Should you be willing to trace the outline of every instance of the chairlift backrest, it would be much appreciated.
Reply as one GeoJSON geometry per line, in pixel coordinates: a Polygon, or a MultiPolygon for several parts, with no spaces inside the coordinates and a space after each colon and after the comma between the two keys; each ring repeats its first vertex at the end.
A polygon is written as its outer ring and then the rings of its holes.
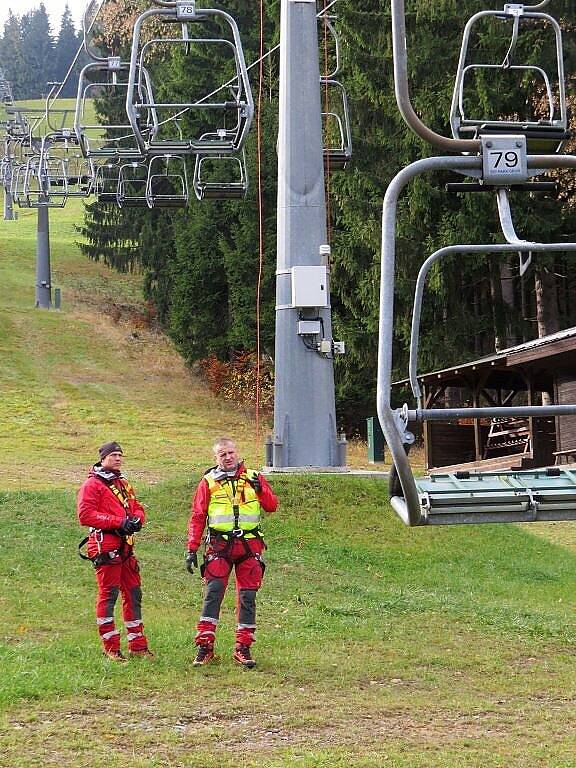
{"type": "Polygon", "coordinates": [[[337,80],[321,78],[321,83],[325,93],[328,110],[322,112],[324,145],[323,150],[324,162],[327,169],[337,170],[344,169],[352,156],[352,142],[350,121],[347,97],[345,90],[341,83],[337,80]]]}
{"type": "Polygon", "coordinates": [[[559,151],[562,141],[569,137],[568,131],[561,28],[553,17],[521,5],[507,4],[502,11],[488,10],[477,13],[468,21],[464,31],[450,114],[451,133],[455,139],[475,138],[486,133],[521,133],[527,136],[529,152],[542,154],[559,151]],[[532,109],[525,119],[515,116],[512,107],[500,114],[479,114],[480,106],[472,104],[471,84],[475,77],[493,78],[492,90],[501,94],[512,77],[517,91],[522,81],[528,82],[529,86],[525,101],[532,109]],[[473,33],[487,23],[495,31],[497,23],[506,25],[510,35],[508,50],[500,62],[469,62],[470,53],[473,49],[473,33]],[[529,61],[526,50],[521,50],[522,33],[536,26],[553,35],[554,44],[548,47],[555,60],[554,73],[548,73],[544,67],[529,61]],[[535,104],[538,99],[543,114],[537,115],[535,104]]]}
{"type": "MultiPolygon", "coordinates": [[[[74,120],[74,131],[84,156],[96,158],[138,158],[143,156],[139,144],[135,138],[130,122],[124,118],[117,123],[100,123],[93,115],[94,104],[93,100],[105,94],[111,99],[116,98],[119,106],[123,107],[128,85],[129,65],[121,62],[117,57],[112,57],[105,62],[95,62],[87,65],[80,71],[74,120]]],[[[153,130],[155,118],[153,110],[148,109],[146,113],[146,124],[139,114],[138,121],[141,131],[153,130]]],[[[144,83],[149,83],[148,72],[142,75],[144,83]]]]}
{"type": "Polygon", "coordinates": [[[186,163],[186,158],[180,155],[155,155],[150,159],[146,191],[146,199],[149,208],[165,207],[178,208],[186,207],[189,200],[189,193],[186,163]]]}
{"type": "Polygon", "coordinates": [[[174,6],[153,8],[141,14],[134,26],[126,109],[131,126],[142,154],[189,154],[197,152],[217,154],[225,152],[234,153],[243,147],[252,121],[254,106],[238,28],[233,18],[223,11],[215,9],[196,9],[195,4],[177,1],[174,6]],[[143,88],[142,71],[149,52],[153,51],[155,45],[185,47],[186,51],[199,47],[224,48],[229,51],[235,74],[229,82],[219,82],[212,93],[201,93],[187,100],[157,101],[152,87],[143,88]],[[148,20],[157,21],[173,30],[175,23],[182,26],[182,36],[158,37],[143,43],[143,27],[148,20]],[[201,123],[201,127],[182,137],[166,136],[169,126],[184,113],[201,123]],[[229,35],[229,40],[220,30],[217,36],[193,37],[188,31],[199,24],[204,34],[206,22],[214,22],[229,35]],[[143,110],[151,110],[159,118],[150,132],[145,133],[140,125],[139,114],[143,110]],[[201,139],[203,135],[223,126],[227,127],[226,141],[213,142],[201,139]],[[221,91],[231,85],[231,98],[222,98],[221,91]],[[230,117],[231,125],[225,126],[230,117]]]}

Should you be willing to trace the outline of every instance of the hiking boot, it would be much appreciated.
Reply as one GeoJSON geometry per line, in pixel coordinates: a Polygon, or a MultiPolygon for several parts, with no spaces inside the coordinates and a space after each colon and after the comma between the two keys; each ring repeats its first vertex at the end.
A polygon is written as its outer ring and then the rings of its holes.
{"type": "Polygon", "coordinates": [[[126,657],[122,653],[120,649],[116,649],[112,650],[104,650],[103,653],[105,656],[113,661],[122,663],[127,661],[126,657]]]}
{"type": "Polygon", "coordinates": [[[251,656],[250,647],[246,645],[238,645],[235,649],[233,656],[234,661],[235,661],[246,668],[253,668],[256,664],[255,660],[251,656]]]}
{"type": "Polygon", "coordinates": [[[193,662],[193,666],[198,666],[205,665],[209,663],[215,658],[214,656],[213,647],[209,645],[199,645],[198,648],[197,654],[193,662]]]}
{"type": "Polygon", "coordinates": [[[128,655],[132,658],[145,658],[151,661],[155,659],[155,655],[150,649],[146,648],[144,649],[130,650],[128,655]]]}

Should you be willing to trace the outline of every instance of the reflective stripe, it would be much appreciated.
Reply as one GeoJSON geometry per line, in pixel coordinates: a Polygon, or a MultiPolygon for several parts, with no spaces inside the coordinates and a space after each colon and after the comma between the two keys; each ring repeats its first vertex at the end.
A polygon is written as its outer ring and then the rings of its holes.
{"type": "Polygon", "coordinates": [[[237,626],[237,629],[256,629],[256,625],[240,624],[240,622],[237,626]]]}
{"type": "Polygon", "coordinates": [[[234,518],[233,513],[229,515],[210,515],[210,523],[211,527],[216,524],[229,523],[227,522],[234,523],[234,518]]]}
{"type": "Polygon", "coordinates": [[[135,639],[139,637],[143,637],[143,633],[142,632],[138,632],[136,633],[127,633],[127,640],[130,642],[135,639]]]}
{"type": "Polygon", "coordinates": [[[111,617],[97,617],[96,622],[98,626],[105,624],[110,623],[114,621],[114,616],[109,616],[111,617]]]}
{"type": "Polygon", "coordinates": [[[102,634],[101,637],[103,640],[107,640],[114,636],[118,635],[121,633],[117,630],[115,630],[102,634]]]}
{"type": "Polygon", "coordinates": [[[218,619],[215,619],[211,617],[205,616],[201,616],[199,620],[199,622],[207,622],[216,625],[218,624],[218,619]]]}
{"type": "Polygon", "coordinates": [[[141,620],[135,620],[131,621],[125,621],[124,624],[126,628],[132,628],[137,627],[141,625],[141,620]]]}
{"type": "MultiPolygon", "coordinates": [[[[211,527],[216,524],[229,523],[227,522],[234,523],[234,514],[228,515],[210,515],[210,523],[211,527]]],[[[260,519],[260,514],[252,514],[241,513],[239,516],[239,522],[249,522],[258,523],[260,519]]]]}

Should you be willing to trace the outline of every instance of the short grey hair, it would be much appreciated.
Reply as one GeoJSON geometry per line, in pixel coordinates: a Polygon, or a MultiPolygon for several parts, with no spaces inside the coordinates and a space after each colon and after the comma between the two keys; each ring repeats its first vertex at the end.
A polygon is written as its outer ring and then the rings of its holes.
{"type": "Polygon", "coordinates": [[[228,443],[232,444],[236,447],[235,440],[229,437],[224,436],[217,439],[213,445],[213,452],[216,454],[219,448],[224,444],[228,443]]]}

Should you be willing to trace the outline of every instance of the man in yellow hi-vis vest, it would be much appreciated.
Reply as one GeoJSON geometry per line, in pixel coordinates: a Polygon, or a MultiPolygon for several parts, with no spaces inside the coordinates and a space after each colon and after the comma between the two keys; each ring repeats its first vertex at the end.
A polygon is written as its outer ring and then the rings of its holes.
{"type": "Polygon", "coordinates": [[[229,438],[219,438],[213,446],[217,465],[205,473],[197,488],[192,501],[192,510],[188,528],[188,551],[185,564],[191,574],[198,566],[197,553],[204,530],[207,526],[206,545],[201,573],[205,582],[205,597],[201,615],[197,625],[196,643],[198,649],[194,666],[205,665],[214,659],[214,643],[221,605],[232,568],[235,572],[237,595],[237,616],[236,643],[233,659],[247,669],[256,666],[250,651],[256,628],[256,594],[261,585],[265,566],[262,554],[265,548],[260,529],[261,512],[273,513],[279,502],[266,480],[258,471],[247,469],[240,458],[234,441],[229,438]]]}

